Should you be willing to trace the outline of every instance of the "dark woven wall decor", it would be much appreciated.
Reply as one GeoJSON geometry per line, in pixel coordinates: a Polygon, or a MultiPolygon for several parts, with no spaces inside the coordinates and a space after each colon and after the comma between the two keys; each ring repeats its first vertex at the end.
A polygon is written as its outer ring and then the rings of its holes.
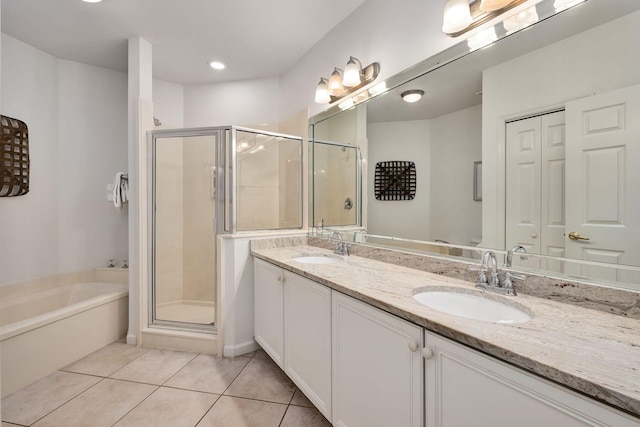
{"type": "Polygon", "coordinates": [[[26,123],[19,120],[0,115],[0,197],[20,196],[28,193],[29,189],[29,169],[30,165],[28,143],[28,129],[26,123]]]}
{"type": "Polygon", "coordinates": [[[378,162],[375,169],[374,190],[376,200],[412,200],[415,198],[416,186],[416,170],[414,162],[406,161],[386,161],[384,162],[378,162]]]}

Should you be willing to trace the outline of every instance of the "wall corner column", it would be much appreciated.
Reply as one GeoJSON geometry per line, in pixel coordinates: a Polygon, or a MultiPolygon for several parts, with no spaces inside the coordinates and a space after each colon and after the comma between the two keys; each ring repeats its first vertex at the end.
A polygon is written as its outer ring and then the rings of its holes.
{"type": "Polygon", "coordinates": [[[128,144],[129,204],[128,212],[129,232],[129,325],[126,342],[132,345],[141,345],[141,330],[145,325],[148,282],[148,222],[147,197],[148,193],[147,174],[147,153],[146,132],[153,129],[152,77],[152,45],[141,37],[133,37],[128,40],[128,144]]]}

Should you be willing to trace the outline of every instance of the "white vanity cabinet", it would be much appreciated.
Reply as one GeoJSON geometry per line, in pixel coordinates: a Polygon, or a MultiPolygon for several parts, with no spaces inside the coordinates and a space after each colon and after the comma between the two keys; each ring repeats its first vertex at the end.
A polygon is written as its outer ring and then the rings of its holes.
{"type": "Polygon", "coordinates": [[[265,351],[305,394],[324,416],[331,420],[331,289],[295,274],[256,258],[254,262],[254,327],[255,339],[265,351]]]}
{"type": "Polygon", "coordinates": [[[422,427],[423,358],[420,351],[422,347],[422,328],[349,297],[334,291],[332,295],[333,323],[332,327],[333,357],[333,425],[343,427],[367,426],[422,427]]]}
{"type": "Polygon", "coordinates": [[[331,420],[331,289],[285,270],[284,297],[284,371],[305,394],[309,399],[327,419],[331,420]]]}
{"type": "Polygon", "coordinates": [[[493,358],[442,337],[425,332],[425,415],[427,427],[460,427],[464,426],[521,427],[560,426],[564,427],[587,426],[639,427],[638,421],[606,406],[550,382],[541,379],[493,358]]]}
{"type": "Polygon", "coordinates": [[[280,368],[283,368],[284,342],[284,270],[276,266],[259,259],[254,258],[254,333],[255,339],[280,368]]]}

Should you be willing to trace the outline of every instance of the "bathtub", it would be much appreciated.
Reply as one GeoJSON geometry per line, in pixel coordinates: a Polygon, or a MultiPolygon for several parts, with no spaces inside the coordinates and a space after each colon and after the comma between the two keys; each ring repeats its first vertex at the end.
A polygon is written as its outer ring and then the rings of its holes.
{"type": "MultiPolygon", "coordinates": [[[[39,280],[34,283],[16,284],[0,288],[0,309],[1,393],[4,397],[97,350],[125,336],[128,325],[128,286],[123,283],[91,282],[65,284],[58,280],[39,280]]],[[[85,278],[96,278],[85,274],[85,278]]]]}

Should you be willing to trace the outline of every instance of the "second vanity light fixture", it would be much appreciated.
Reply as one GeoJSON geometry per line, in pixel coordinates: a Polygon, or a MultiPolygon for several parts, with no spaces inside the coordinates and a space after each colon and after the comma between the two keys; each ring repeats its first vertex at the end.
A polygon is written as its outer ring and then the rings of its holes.
{"type": "Polygon", "coordinates": [[[444,11],[442,31],[452,37],[456,37],[476,28],[507,11],[525,2],[527,0],[474,0],[470,3],[466,0],[447,0],[444,11]]]}
{"type": "Polygon", "coordinates": [[[375,80],[380,72],[380,67],[379,63],[375,62],[363,68],[361,62],[356,58],[351,55],[343,71],[336,66],[328,80],[322,76],[316,88],[315,103],[332,103],[354,92],[375,80]]]}

